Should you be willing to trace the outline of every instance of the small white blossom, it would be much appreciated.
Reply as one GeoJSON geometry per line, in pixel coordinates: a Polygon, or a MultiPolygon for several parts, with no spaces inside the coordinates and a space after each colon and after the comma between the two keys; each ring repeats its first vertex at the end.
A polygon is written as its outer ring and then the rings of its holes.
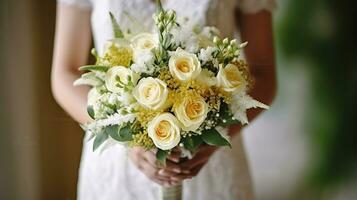
{"type": "Polygon", "coordinates": [[[239,93],[241,94],[236,94],[232,96],[232,102],[230,105],[230,109],[233,114],[233,117],[238,120],[243,124],[248,124],[248,120],[246,112],[247,109],[252,108],[257,108],[257,107],[265,109],[269,109],[269,106],[266,105],[254,99],[248,95],[244,93],[239,93]]]}
{"type": "Polygon", "coordinates": [[[202,62],[202,64],[209,62],[213,60],[213,56],[212,55],[215,50],[216,52],[216,48],[214,47],[208,46],[210,47],[208,47],[205,49],[201,49],[199,54],[198,57],[202,62]]]}

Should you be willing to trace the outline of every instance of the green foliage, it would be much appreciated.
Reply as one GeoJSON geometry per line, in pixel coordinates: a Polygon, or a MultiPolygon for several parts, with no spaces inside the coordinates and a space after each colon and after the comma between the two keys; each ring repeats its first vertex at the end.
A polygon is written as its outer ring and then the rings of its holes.
{"type": "Polygon", "coordinates": [[[94,118],[95,116],[94,110],[92,105],[88,105],[87,108],[87,112],[89,116],[93,119],[96,119],[94,118]]]}
{"type": "Polygon", "coordinates": [[[104,131],[102,131],[97,134],[96,135],[94,139],[93,146],[93,151],[94,151],[102,144],[107,140],[108,136],[107,132],[103,130],[104,131]]]}
{"type": "Polygon", "coordinates": [[[306,116],[308,134],[311,139],[312,157],[313,163],[309,175],[310,185],[316,192],[320,192],[348,179],[356,171],[357,161],[357,130],[356,125],[357,111],[356,68],[357,64],[356,53],[357,36],[356,21],[357,13],[354,6],[351,6],[351,2],[346,0],[336,1],[329,0],[325,1],[319,0],[315,1],[301,0],[288,2],[285,11],[278,23],[277,36],[281,53],[289,58],[300,58],[305,59],[312,76],[311,87],[311,97],[313,103],[308,109],[306,116]]]}
{"type": "Polygon", "coordinates": [[[132,134],[133,134],[131,129],[131,125],[129,124],[125,125],[127,126],[120,127],[117,125],[109,126],[105,128],[105,131],[114,139],[120,142],[124,142],[131,141],[133,138],[132,134]]]}
{"type": "Polygon", "coordinates": [[[212,128],[213,129],[205,130],[203,131],[201,137],[202,135],[202,140],[207,144],[214,146],[227,146],[231,147],[231,146],[230,142],[223,137],[221,135],[216,129],[212,128]]]}
{"type": "Polygon", "coordinates": [[[108,66],[92,65],[87,65],[80,67],[79,70],[84,71],[95,71],[106,72],[110,69],[109,68],[108,66]]]}
{"type": "Polygon", "coordinates": [[[185,148],[193,152],[197,150],[197,149],[203,142],[202,138],[200,137],[202,136],[197,135],[193,135],[191,136],[187,136],[183,138],[182,139],[182,143],[183,143],[185,148]]]}
{"type": "Polygon", "coordinates": [[[110,11],[109,13],[112,25],[112,27],[115,39],[116,38],[124,38],[124,35],[117,21],[114,16],[110,11]]]}
{"type": "Polygon", "coordinates": [[[218,126],[227,127],[233,125],[239,124],[240,122],[236,119],[234,119],[232,114],[231,113],[229,109],[228,104],[224,103],[222,103],[220,107],[219,115],[220,119],[218,126]]]}
{"type": "Polygon", "coordinates": [[[165,166],[166,164],[166,159],[168,155],[168,153],[169,151],[158,149],[157,154],[156,152],[156,157],[157,159],[160,163],[161,164],[165,166]]]}

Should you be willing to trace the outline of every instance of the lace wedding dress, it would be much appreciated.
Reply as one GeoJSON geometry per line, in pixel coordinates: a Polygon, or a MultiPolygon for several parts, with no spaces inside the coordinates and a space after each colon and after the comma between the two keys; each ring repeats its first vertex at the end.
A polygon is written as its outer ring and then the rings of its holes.
{"type": "MultiPolygon", "coordinates": [[[[83,200],[153,200],[158,199],[160,186],[151,181],[133,165],[128,157],[125,147],[119,145],[115,145],[101,152],[92,152],[92,141],[88,142],[85,137],[79,174],[78,193],[78,199],[83,200]]],[[[245,200],[254,199],[251,179],[240,134],[232,140],[233,149],[221,148],[214,154],[196,177],[183,183],[183,200],[231,200],[236,199],[245,200]]],[[[112,37],[111,21],[108,15],[109,10],[114,14],[123,29],[132,28],[133,19],[148,28],[153,25],[152,16],[156,7],[154,1],[150,0],[58,0],[59,2],[84,9],[92,9],[91,21],[93,34],[96,47],[100,52],[105,42],[112,37]]],[[[163,7],[175,9],[178,15],[188,17],[196,23],[218,26],[223,36],[233,37],[236,30],[234,12],[237,6],[244,12],[251,13],[264,9],[271,10],[274,6],[274,0],[163,0],[163,7]]]]}

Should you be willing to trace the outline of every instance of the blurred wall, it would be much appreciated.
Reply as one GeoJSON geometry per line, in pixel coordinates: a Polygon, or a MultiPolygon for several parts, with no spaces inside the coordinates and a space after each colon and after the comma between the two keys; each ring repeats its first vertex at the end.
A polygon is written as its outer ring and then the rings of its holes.
{"type": "Polygon", "coordinates": [[[75,199],[77,174],[83,133],[75,122],[70,119],[57,105],[53,100],[50,89],[50,76],[55,18],[55,9],[56,1],[38,0],[29,1],[25,0],[6,0],[0,2],[1,20],[1,80],[1,99],[0,103],[1,113],[1,145],[0,150],[1,154],[1,168],[0,199],[75,199]]]}

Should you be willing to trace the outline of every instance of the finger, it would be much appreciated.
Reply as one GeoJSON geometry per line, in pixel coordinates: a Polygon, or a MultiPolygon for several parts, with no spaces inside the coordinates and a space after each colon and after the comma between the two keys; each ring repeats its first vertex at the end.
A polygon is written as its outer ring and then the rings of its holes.
{"type": "Polygon", "coordinates": [[[162,169],[158,171],[159,175],[161,175],[165,177],[170,178],[171,181],[179,182],[185,179],[193,178],[192,177],[192,175],[188,174],[184,174],[180,173],[180,174],[174,172],[168,171],[164,169],[162,169]]]}
{"type": "Polygon", "coordinates": [[[151,180],[160,185],[164,187],[170,187],[172,183],[169,181],[165,181],[158,179],[151,179],[151,180]]]}
{"type": "Polygon", "coordinates": [[[167,159],[173,162],[178,163],[180,162],[181,154],[181,152],[175,151],[177,152],[172,151],[168,156],[167,159]]]}
{"type": "Polygon", "coordinates": [[[191,169],[191,173],[189,174],[188,175],[192,177],[197,176],[200,171],[205,164],[206,163],[202,163],[198,165],[191,169]]]}
{"type": "Polygon", "coordinates": [[[146,175],[151,179],[155,179],[168,182],[170,181],[170,178],[168,177],[163,176],[158,173],[158,169],[152,166],[149,162],[145,161],[144,160],[141,164],[142,171],[143,171],[145,175],[146,175]]]}
{"type": "Polygon", "coordinates": [[[157,159],[155,153],[152,151],[146,151],[143,156],[151,165],[158,169],[162,168],[162,166],[157,163],[157,159]]]}
{"type": "Polygon", "coordinates": [[[207,160],[208,159],[204,156],[200,156],[198,155],[193,158],[185,161],[186,162],[181,163],[180,165],[182,168],[183,169],[187,171],[192,171],[190,170],[200,164],[205,163],[207,160]]]}
{"type": "Polygon", "coordinates": [[[167,160],[166,162],[166,166],[161,169],[163,169],[171,171],[177,173],[189,173],[189,171],[185,170],[183,170],[179,164],[172,162],[167,160]]]}

